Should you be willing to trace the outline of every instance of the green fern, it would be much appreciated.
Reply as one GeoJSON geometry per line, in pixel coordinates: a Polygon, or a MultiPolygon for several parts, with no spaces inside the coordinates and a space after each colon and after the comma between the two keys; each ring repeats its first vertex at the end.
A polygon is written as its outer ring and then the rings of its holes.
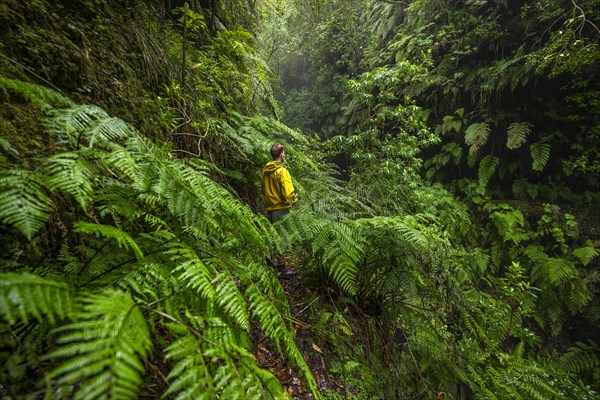
{"type": "Polygon", "coordinates": [[[47,279],[25,272],[20,274],[12,273],[6,273],[0,274],[0,315],[11,324],[15,324],[19,318],[23,322],[28,322],[32,317],[39,321],[47,318],[53,324],[59,319],[63,319],[72,315],[76,308],[71,289],[67,284],[47,279]]]}
{"type": "Polygon", "coordinates": [[[0,76],[0,86],[20,94],[35,105],[40,109],[46,111],[53,109],[55,107],[69,107],[75,104],[65,96],[52,89],[47,88],[41,85],[11,79],[0,76]]]}
{"type": "Polygon", "coordinates": [[[533,161],[532,168],[535,171],[542,171],[549,160],[551,148],[550,144],[542,142],[538,142],[531,145],[530,148],[531,156],[533,161]]]}
{"type": "Polygon", "coordinates": [[[136,299],[148,303],[158,302],[164,299],[174,298],[177,293],[183,290],[181,283],[173,274],[171,266],[166,263],[158,263],[159,260],[145,261],[135,264],[129,268],[129,272],[120,277],[117,284],[123,290],[134,295],[136,299]]]}
{"type": "Polygon", "coordinates": [[[19,156],[19,152],[12,145],[8,140],[2,137],[0,137],[0,150],[1,150],[5,153],[16,157],[19,156]]]}
{"type": "Polygon", "coordinates": [[[208,300],[214,300],[216,296],[216,291],[213,286],[212,282],[216,275],[216,271],[210,263],[206,263],[200,259],[195,251],[189,247],[182,244],[177,244],[172,246],[168,253],[174,262],[177,262],[178,266],[173,272],[176,273],[182,272],[178,279],[182,282],[185,282],[186,286],[197,291],[199,295],[208,300]]]}
{"type": "Polygon", "coordinates": [[[488,155],[482,159],[479,165],[478,173],[479,185],[482,187],[486,187],[489,181],[500,163],[500,158],[488,155]]]}
{"type": "Polygon", "coordinates": [[[136,257],[139,259],[143,258],[142,252],[133,238],[129,234],[114,226],[90,223],[79,221],[74,224],[75,232],[77,232],[94,235],[98,237],[115,240],[119,248],[123,248],[126,250],[132,250],[136,257]]]}
{"type": "Polygon", "coordinates": [[[598,250],[589,242],[588,246],[582,247],[577,248],[573,250],[573,254],[585,267],[589,264],[593,258],[597,257],[599,254],[598,250]]]}
{"type": "MultiPolygon", "coordinates": [[[[358,289],[357,284],[358,264],[361,258],[362,248],[360,240],[352,229],[346,225],[332,222],[324,232],[329,232],[328,241],[324,246],[323,262],[328,266],[329,272],[333,279],[349,294],[356,294],[358,289]]],[[[317,235],[315,241],[319,240],[317,235]]]]}
{"type": "Polygon", "coordinates": [[[507,133],[508,136],[507,141],[507,148],[512,150],[520,148],[527,140],[527,136],[531,134],[531,124],[524,122],[517,122],[509,125],[507,133]]]}
{"type": "Polygon", "coordinates": [[[568,349],[568,351],[561,357],[560,364],[561,368],[568,372],[579,374],[583,372],[588,372],[600,369],[600,350],[597,345],[597,344],[590,340],[586,343],[580,342],[576,342],[574,346],[568,349]]]}
{"type": "Polygon", "coordinates": [[[100,294],[94,295],[85,295],[82,299],[82,310],[75,316],[76,321],[60,328],[55,331],[61,334],[58,340],[60,347],[48,354],[47,359],[66,359],[49,374],[50,379],[57,379],[57,385],[65,386],[65,390],[74,385],[73,399],[117,398],[130,399],[137,398],[144,368],[141,358],[145,358],[152,347],[149,330],[144,317],[129,294],[113,289],[107,289],[100,294]]]}
{"type": "Polygon", "coordinates": [[[248,312],[246,308],[246,303],[243,297],[233,279],[229,273],[221,273],[215,277],[213,283],[216,287],[216,302],[237,325],[246,332],[250,330],[250,322],[248,316],[248,312]]]}
{"type": "Polygon", "coordinates": [[[93,195],[93,178],[96,174],[96,170],[77,153],[61,153],[47,159],[45,172],[48,178],[47,183],[48,188],[52,191],[61,190],[71,195],[80,205],[83,210],[87,213],[87,206],[93,195]]]}
{"type": "Polygon", "coordinates": [[[216,346],[203,336],[189,328],[179,325],[171,324],[171,329],[180,337],[166,349],[166,358],[176,363],[167,378],[172,382],[164,395],[177,395],[177,399],[212,399],[216,398],[245,399],[275,399],[282,398],[284,391],[279,382],[271,373],[260,368],[256,365],[256,361],[252,355],[238,346],[216,346]]]}
{"type": "Polygon", "coordinates": [[[465,132],[465,143],[470,146],[469,150],[469,154],[476,154],[486,143],[489,137],[491,130],[487,122],[483,122],[481,123],[475,123],[468,126],[465,132]]]}
{"type": "Polygon", "coordinates": [[[250,285],[246,291],[248,297],[250,310],[259,323],[263,328],[266,335],[274,341],[280,349],[282,348],[290,359],[295,363],[303,375],[310,389],[313,394],[319,393],[315,380],[310,369],[295,344],[292,336],[288,330],[283,320],[279,311],[260,289],[257,285],[250,285]]]}
{"type": "Polygon", "coordinates": [[[565,259],[548,257],[542,262],[536,263],[536,267],[531,271],[532,278],[537,280],[542,279],[546,280],[551,284],[555,286],[565,283],[578,276],[578,272],[573,263],[565,259]]]}
{"type": "Polygon", "coordinates": [[[506,205],[500,205],[498,210],[491,212],[490,218],[504,241],[511,241],[517,244],[529,238],[529,236],[524,229],[525,223],[525,219],[522,212],[519,210],[515,210],[506,205]]]}
{"type": "MultiPolygon", "coordinates": [[[[35,172],[10,167],[1,169],[0,215],[2,222],[15,227],[39,244],[57,240],[61,252],[42,247],[49,255],[38,269],[76,281],[82,298],[75,302],[67,285],[24,274],[3,276],[0,308],[3,319],[12,325],[33,319],[55,322],[68,317],[74,321],[58,329],[59,339],[49,344],[50,375],[40,368],[39,373],[47,384],[47,395],[77,398],[138,398],[144,373],[143,360],[151,349],[150,336],[154,334],[161,349],[168,349],[170,389],[167,395],[195,398],[214,395],[224,398],[277,398],[283,396],[281,385],[271,373],[260,368],[249,351],[251,326],[264,332],[299,370],[315,397],[319,397],[318,387],[282,316],[290,313],[281,284],[263,261],[273,243],[280,243],[272,225],[212,178],[223,175],[211,163],[174,158],[169,147],[150,142],[123,121],[111,117],[100,107],[68,104],[66,109],[47,108],[46,128],[61,145],[61,153],[44,158],[25,160],[35,172]],[[62,208],[51,228],[66,234],[65,240],[36,236],[54,208],[48,193],[68,193],[81,207],[89,220],[82,220],[80,210],[62,208]],[[176,337],[162,335],[171,327],[176,337]],[[98,285],[109,286],[98,294],[98,285]]],[[[235,130],[246,129],[247,143],[258,151],[276,134],[293,143],[308,144],[302,134],[266,118],[241,119],[235,130]]],[[[16,270],[26,269],[19,263],[23,247],[17,246],[11,259],[16,270]]],[[[20,87],[35,98],[35,87],[20,87]]],[[[343,258],[344,254],[331,254],[332,262],[343,258]]],[[[302,168],[318,168],[313,160],[302,168]]],[[[333,187],[332,178],[322,180],[333,187]]],[[[348,192],[342,200],[350,202],[348,192]]],[[[343,235],[339,243],[350,240],[343,235]]]]}
{"type": "Polygon", "coordinates": [[[9,169],[11,170],[0,171],[0,219],[6,224],[15,226],[24,236],[31,240],[38,230],[43,227],[48,220],[53,207],[53,203],[46,193],[46,188],[44,178],[38,173],[30,171],[17,169],[9,169]]]}
{"type": "Polygon", "coordinates": [[[104,146],[118,139],[123,139],[131,136],[133,131],[129,125],[119,118],[111,117],[101,108],[93,105],[80,105],[69,108],[51,110],[50,115],[46,120],[47,129],[59,137],[69,141],[70,144],[77,148],[84,146],[93,147],[97,144],[104,146]]]}

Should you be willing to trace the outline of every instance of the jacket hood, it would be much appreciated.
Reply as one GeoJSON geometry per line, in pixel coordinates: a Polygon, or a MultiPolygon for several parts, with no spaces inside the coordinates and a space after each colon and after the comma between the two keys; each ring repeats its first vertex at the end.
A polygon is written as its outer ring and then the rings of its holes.
{"type": "Polygon", "coordinates": [[[273,173],[278,170],[284,167],[283,166],[283,165],[276,161],[272,161],[268,163],[267,163],[263,169],[263,173],[265,174],[269,174],[273,173]]]}

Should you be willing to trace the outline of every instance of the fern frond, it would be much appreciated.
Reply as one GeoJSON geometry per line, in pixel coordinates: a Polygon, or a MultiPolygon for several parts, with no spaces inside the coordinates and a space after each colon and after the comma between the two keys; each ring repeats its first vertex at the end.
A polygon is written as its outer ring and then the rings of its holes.
{"type": "Polygon", "coordinates": [[[41,85],[24,82],[23,81],[10,79],[0,76],[0,86],[20,94],[40,109],[44,111],[47,111],[55,107],[67,107],[74,106],[74,104],[70,99],[54,90],[45,87],[41,85]]]}
{"type": "Polygon", "coordinates": [[[596,257],[600,254],[596,248],[590,245],[589,246],[581,247],[573,250],[573,254],[585,267],[590,263],[592,259],[596,257]]]}
{"type": "Polygon", "coordinates": [[[547,163],[550,157],[551,145],[547,143],[542,142],[538,142],[530,145],[530,151],[533,162],[532,167],[533,171],[542,171],[547,163]]]}
{"type": "Polygon", "coordinates": [[[361,258],[362,247],[358,238],[353,230],[349,226],[334,222],[328,227],[330,231],[330,241],[324,245],[324,250],[323,261],[328,267],[330,274],[343,290],[352,295],[356,294],[358,289],[357,286],[358,264],[361,258]]]}
{"type": "Polygon", "coordinates": [[[9,225],[13,225],[26,237],[30,240],[47,221],[53,208],[53,203],[46,193],[43,178],[37,173],[27,170],[11,169],[0,172],[0,220],[9,225]]]}
{"type": "Polygon", "coordinates": [[[87,213],[87,203],[91,200],[93,193],[93,178],[96,174],[96,170],[77,153],[62,153],[53,156],[47,159],[45,171],[48,177],[48,188],[52,191],[61,190],[73,196],[80,205],[83,210],[87,213]]]}
{"type": "Polygon", "coordinates": [[[74,224],[75,232],[77,232],[94,235],[98,237],[115,240],[119,248],[123,248],[127,250],[132,250],[138,259],[143,258],[143,254],[134,239],[126,232],[114,226],[90,223],[79,221],[74,224]]]}
{"type": "Polygon", "coordinates": [[[216,291],[212,284],[216,272],[212,266],[203,262],[194,250],[182,244],[177,244],[170,249],[167,254],[171,256],[172,260],[178,264],[178,267],[172,272],[177,273],[181,272],[179,279],[186,286],[197,290],[199,295],[208,300],[213,300],[216,296],[216,291]]]}
{"type": "Polygon", "coordinates": [[[246,293],[249,303],[249,308],[258,321],[267,336],[276,343],[279,349],[283,346],[285,353],[299,369],[304,376],[312,393],[319,393],[315,380],[309,367],[298,349],[279,312],[270,300],[263,294],[258,286],[252,284],[247,288],[246,293]]]}
{"type": "Polygon", "coordinates": [[[512,150],[520,148],[527,140],[527,136],[531,133],[531,124],[524,122],[517,122],[509,125],[507,133],[508,136],[507,141],[507,148],[512,150]]]}
{"type": "Polygon", "coordinates": [[[479,183],[481,187],[486,187],[490,179],[494,173],[500,162],[499,158],[492,156],[488,155],[482,159],[479,165],[478,174],[479,183]]]}
{"type": "Polygon", "coordinates": [[[46,318],[53,324],[58,319],[63,319],[73,314],[76,307],[70,288],[64,283],[58,282],[27,273],[1,273],[0,278],[0,313],[6,321],[13,325],[19,318],[24,322],[28,322],[31,316],[40,321],[46,318]]]}
{"type": "Polygon", "coordinates": [[[169,297],[180,291],[181,287],[179,280],[175,278],[170,267],[156,262],[142,262],[135,264],[133,270],[119,278],[118,285],[124,290],[133,294],[138,298],[142,298],[145,302],[150,302],[169,297]]]}
{"type": "Polygon", "coordinates": [[[537,262],[531,273],[531,277],[535,280],[539,280],[546,281],[555,286],[558,286],[571,280],[572,279],[577,278],[579,273],[571,261],[563,258],[558,258],[548,257],[542,262],[537,262]]]}
{"type": "Polygon", "coordinates": [[[0,137],[0,150],[1,150],[6,153],[16,157],[19,155],[18,149],[17,151],[8,140],[2,137],[0,137]]]}
{"type": "Polygon", "coordinates": [[[213,285],[216,286],[216,298],[217,302],[231,320],[236,322],[239,327],[246,331],[250,329],[250,324],[246,307],[246,303],[239,289],[229,273],[220,273],[213,281],[213,285]]]}
{"type": "Polygon", "coordinates": [[[472,124],[466,129],[465,134],[465,143],[470,146],[469,151],[470,154],[476,154],[486,143],[491,132],[488,122],[478,123],[472,124]]]}
{"type": "Polygon", "coordinates": [[[600,350],[596,344],[589,339],[588,343],[576,342],[574,347],[569,348],[566,353],[562,356],[559,364],[562,369],[568,372],[579,374],[586,371],[591,371],[600,367],[600,350]]]}
{"type": "Polygon", "coordinates": [[[78,149],[82,146],[93,147],[98,143],[102,145],[106,145],[119,139],[124,139],[133,135],[133,130],[127,123],[120,119],[115,117],[111,117],[101,108],[94,105],[80,105],[68,108],[52,110],[49,117],[46,120],[46,125],[49,131],[67,140],[78,149]]]}
{"type": "Polygon", "coordinates": [[[186,332],[187,334],[170,345],[166,350],[166,359],[175,361],[175,366],[170,372],[167,378],[171,380],[171,384],[165,393],[165,396],[177,394],[177,399],[208,399],[206,400],[217,398],[218,394],[218,389],[215,385],[207,365],[209,361],[205,360],[201,345],[194,336],[186,332]]]}
{"type": "Polygon", "coordinates": [[[524,229],[525,221],[523,214],[520,210],[515,210],[511,208],[506,209],[500,209],[491,213],[490,218],[504,241],[513,241],[515,244],[527,239],[527,235],[524,229]]]}
{"type": "Polygon", "coordinates": [[[217,398],[238,399],[268,399],[279,398],[283,394],[283,390],[278,380],[269,372],[258,367],[253,356],[242,348],[228,341],[222,345],[218,345],[204,336],[181,325],[171,324],[171,329],[180,337],[166,349],[166,359],[174,361],[174,366],[167,378],[172,382],[164,396],[177,394],[176,399],[205,399],[209,400],[217,398]]]}
{"type": "Polygon", "coordinates": [[[48,355],[49,359],[66,359],[49,374],[50,379],[57,378],[58,385],[76,385],[74,399],[118,398],[127,399],[137,398],[145,366],[140,359],[147,356],[152,346],[149,330],[144,317],[129,294],[113,289],[108,289],[97,295],[87,295],[82,298],[83,306],[82,311],[75,316],[77,321],[56,330],[61,334],[58,340],[59,347],[48,355]]]}
{"type": "Polygon", "coordinates": [[[137,157],[121,145],[116,144],[112,144],[110,152],[104,155],[103,160],[106,166],[109,170],[120,178],[127,182],[131,182],[136,187],[140,186],[142,171],[141,173],[142,168],[137,157]]]}
{"type": "Polygon", "coordinates": [[[589,304],[592,299],[592,294],[587,284],[584,280],[580,279],[571,279],[569,282],[569,288],[566,294],[566,302],[569,310],[574,314],[575,314],[583,310],[585,306],[589,304]]]}

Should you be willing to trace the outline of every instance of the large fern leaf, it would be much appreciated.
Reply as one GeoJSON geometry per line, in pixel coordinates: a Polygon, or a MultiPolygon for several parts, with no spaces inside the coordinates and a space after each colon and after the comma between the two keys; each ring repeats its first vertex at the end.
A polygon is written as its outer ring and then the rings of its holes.
{"type": "Polygon", "coordinates": [[[111,117],[101,108],[93,105],[79,105],[69,108],[52,110],[50,117],[46,119],[46,124],[49,131],[67,140],[77,148],[84,146],[93,147],[97,144],[106,145],[118,139],[123,139],[133,135],[133,129],[125,122],[119,118],[111,117]]]}
{"type": "Polygon", "coordinates": [[[531,124],[524,122],[517,122],[509,125],[507,133],[507,148],[512,150],[517,149],[523,145],[526,141],[528,136],[531,132],[531,124]]]}
{"type": "Polygon", "coordinates": [[[87,211],[87,206],[92,197],[93,191],[93,178],[96,174],[96,170],[77,153],[61,153],[47,159],[46,172],[48,176],[48,188],[52,191],[61,190],[72,195],[86,213],[87,211]]]}
{"type": "Polygon", "coordinates": [[[58,282],[27,273],[2,273],[0,277],[0,313],[6,321],[13,325],[19,318],[24,322],[28,322],[31,316],[40,321],[47,318],[52,323],[59,319],[72,315],[75,309],[75,305],[70,288],[64,283],[58,282]]]}
{"type": "Polygon", "coordinates": [[[590,244],[590,245],[584,247],[580,247],[573,250],[573,255],[578,258],[583,265],[586,266],[590,263],[592,259],[598,256],[599,254],[598,250],[594,247],[590,244]]]}
{"type": "Polygon", "coordinates": [[[52,379],[57,378],[57,383],[66,388],[58,389],[64,392],[68,386],[74,387],[73,399],[104,399],[109,398],[132,399],[137,398],[144,370],[144,366],[140,358],[146,357],[152,346],[146,320],[129,294],[113,289],[108,289],[98,295],[87,295],[82,298],[83,308],[76,316],[77,321],[60,328],[56,332],[61,334],[58,340],[59,347],[48,355],[47,359],[63,359],[62,363],[55,368],[48,376],[52,379]]]}
{"type": "Polygon", "coordinates": [[[200,259],[195,251],[189,247],[182,244],[176,244],[171,247],[168,253],[178,265],[173,273],[180,273],[179,278],[183,285],[197,290],[198,294],[204,298],[212,301],[216,296],[216,291],[213,286],[212,282],[217,273],[211,265],[206,263],[200,259]]]}
{"type": "Polygon", "coordinates": [[[216,286],[217,302],[221,308],[225,311],[227,316],[233,321],[242,329],[246,331],[250,330],[250,324],[246,307],[246,303],[240,291],[229,272],[225,272],[218,275],[212,283],[216,286]]]}
{"type": "Polygon", "coordinates": [[[478,171],[478,177],[480,186],[486,187],[489,181],[494,173],[500,162],[499,158],[492,156],[488,155],[481,160],[478,171]]]}
{"type": "Polygon", "coordinates": [[[348,293],[352,295],[356,294],[358,289],[357,286],[358,264],[361,258],[362,247],[358,238],[352,228],[344,224],[333,222],[328,227],[330,231],[329,238],[329,242],[324,246],[324,252],[323,261],[328,268],[333,279],[348,293]]]}
{"type": "Polygon", "coordinates": [[[171,329],[180,337],[166,349],[166,359],[174,361],[174,365],[167,378],[172,382],[164,395],[177,395],[176,399],[188,399],[192,400],[201,399],[211,400],[216,398],[239,399],[277,399],[282,397],[283,390],[278,380],[269,372],[258,367],[253,356],[242,348],[229,342],[219,345],[187,327],[181,325],[171,324],[171,329]]]}
{"type": "Polygon", "coordinates": [[[481,123],[476,123],[472,124],[466,129],[465,134],[465,143],[470,146],[469,151],[470,154],[475,154],[484,146],[487,141],[491,131],[488,122],[483,122],[481,123]]]}
{"type": "Polygon", "coordinates": [[[12,169],[0,172],[0,219],[6,224],[15,226],[18,230],[30,240],[45,223],[49,219],[53,206],[52,202],[46,193],[46,189],[43,178],[38,173],[26,170],[12,169]]]}
{"type": "Polygon", "coordinates": [[[74,224],[75,231],[88,234],[92,234],[96,236],[114,240],[117,244],[119,248],[123,248],[127,250],[131,249],[138,259],[144,258],[142,252],[133,238],[126,232],[114,226],[90,223],[79,221],[74,224]]]}
{"type": "Polygon", "coordinates": [[[0,86],[21,94],[25,98],[30,101],[42,110],[47,111],[55,107],[73,106],[74,104],[70,99],[56,91],[45,87],[44,86],[11,79],[0,76],[0,86]]]}
{"type": "Polygon", "coordinates": [[[550,156],[551,146],[550,144],[542,142],[538,142],[531,145],[530,148],[531,155],[533,162],[532,169],[535,171],[542,171],[548,161],[550,156]]]}
{"type": "Polygon", "coordinates": [[[576,373],[580,373],[586,371],[592,371],[600,368],[600,350],[596,344],[589,339],[588,343],[576,342],[574,346],[568,349],[568,350],[561,358],[560,363],[560,367],[569,372],[576,373]]]}
{"type": "Polygon", "coordinates": [[[295,343],[291,334],[288,330],[279,311],[260,289],[257,285],[251,284],[246,291],[249,302],[249,307],[252,313],[257,320],[267,336],[276,343],[279,348],[283,348],[286,354],[299,369],[304,376],[313,394],[319,393],[316,383],[311,371],[295,343]]]}

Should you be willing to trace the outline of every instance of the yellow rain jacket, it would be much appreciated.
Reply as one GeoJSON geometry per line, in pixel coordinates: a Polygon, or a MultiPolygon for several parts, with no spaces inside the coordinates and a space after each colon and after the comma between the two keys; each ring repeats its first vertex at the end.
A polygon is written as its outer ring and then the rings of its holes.
{"type": "Polygon", "coordinates": [[[289,210],[297,200],[297,196],[295,192],[289,171],[283,165],[276,161],[271,161],[264,166],[262,173],[262,181],[263,191],[265,198],[265,205],[266,211],[285,210],[289,210]]]}

